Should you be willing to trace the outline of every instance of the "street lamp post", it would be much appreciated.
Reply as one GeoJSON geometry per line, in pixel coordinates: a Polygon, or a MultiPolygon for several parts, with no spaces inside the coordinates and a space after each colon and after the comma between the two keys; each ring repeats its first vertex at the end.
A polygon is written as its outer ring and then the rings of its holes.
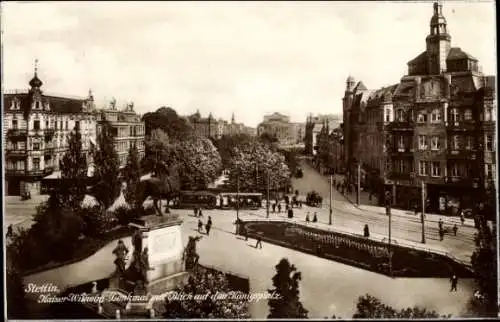
{"type": "Polygon", "coordinates": [[[333,211],[332,206],[332,197],[333,175],[330,175],[330,187],[329,202],[330,200],[329,209],[329,225],[332,225],[332,215],[333,211]]]}
{"type": "Polygon", "coordinates": [[[238,221],[239,219],[239,207],[240,199],[239,195],[240,189],[240,173],[238,169],[237,182],[237,198],[236,213],[238,221]]]}
{"type": "Polygon", "coordinates": [[[386,201],[385,199],[386,205],[386,212],[388,216],[389,221],[388,230],[388,253],[389,269],[389,273],[392,278],[392,261],[391,240],[391,226],[392,222],[391,209],[391,197],[390,192],[386,192],[386,201]]]}
{"type": "Polygon", "coordinates": [[[357,172],[357,189],[356,200],[358,207],[360,204],[360,186],[361,168],[361,163],[358,163],[357,172]]]}
{"type": "Polygon", "coordinates": [[[269,210],[270,210],[269,206],[270,200],[270,173],[268,169],[267,172],[267,194],[266,211],[266,217],[269,218],[269,210]]]}
{"type": "Polygon", "coordinates": [[[422,236],[421,242],[425,244],[426,243],[425,234],[425,200],[426,202],[425,195],[425,184],[423,180],[422,179],[421,186],[421,193],[422,211],[421,216],[422,232],[422,236]]]}

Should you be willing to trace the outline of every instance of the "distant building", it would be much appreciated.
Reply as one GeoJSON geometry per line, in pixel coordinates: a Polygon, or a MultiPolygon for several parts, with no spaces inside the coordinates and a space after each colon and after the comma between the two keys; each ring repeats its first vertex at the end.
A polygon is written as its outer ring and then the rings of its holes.
{"type": "Polygon", "coordinates": [[[90,148],[96,141],[96,125],[97,115],[92,94],[89,90],[89,96],[79,98],[46,94],[41,89],[43,83],[38,77],[36,67],[34,76],[29,83],[30,89],[26,91],[16,91],[12,93],[5,93],[3,97],[4,146],[5,164],[5,187],[7,195],[19,195],[24,192],[29,192],[33,195],[41,194],[41,179],[55,171],[58,171],[61,160],[68,149],[68,134],[76,128],[81,131],[83,150],[87,155],[89,163],[91,163],[90,148]]]}
{"type": "Polygon", "coordinates": [[[210,137],[212,138],[219,139],[223,135],[235,135],[248,132],[250,134],[254,133],[254,130],[252,128],[248,128],[242,123],[236,123],[234,114],[234,112],[232,116],[231,123],[228,123],[226,120],[214,118],[211,112],[205,119],[197,110],[197,112],[187,117],[192,126],[196,134],[206,137],[210,137]]]}
{"type": "Polygon", "coordinates": [[[408,63],[408,75],[403,76],[399,83],[376,90],[369,90],[360,82],[355,82],[351,76],[347,79],[344,99],[344,132],[346,161],[350,166],[350,178],[354,179],[356,165],[361,164],[372,188],[381,192],[384,185],[388,191],[392,191],[393,201],[406,208],[412,203],[419,203],[421,183],[425,183],[429,211],[445,211],[449,201],[459,200],[461,207],[470,207],[479,189],[495,186],[496,146],[495,137],[496,108],[495,77],[483,75],[476,59],[457,47],[451,47],[451,37],[448,33],[446,20],[442,14],[442,4],[435,3],[429,33],[426,39],[427,49],[408,63]]]}
{"type": "Polygon", "coordinates": [[[257,135],[260,136],[266,134],[277,138],[279,145],[283,146],[294,145],[302,142],[298,142],[298,136],[299,134],[305,126],[297,125],[290,122],[290,117],[279,113],[273,113],[273,114],[264,116],[264,120],[258,125],[257,130],[257,135]]]}
{"type": "Polygon", "coordinates": [[[317,138],[321,131],[324,126],[328,126],[328,128],[332,130],[338,127],[342,120],[340,115],[331,114],[325,115],[320,114],[315,116],[312,115],[308,116],[307,120],[304,126],[304,137],[306,150],[306,154],[311,155],[316,155],[317,147],[317,138]]]}
{"type": "Polygon", "coordinates": [[[110,121],[115,133],[115,149],[119,158],[121,168],[125,166],[126,164],[130,148],[135,145],[138,151],[139,157],[141,160],[145,154],[145,123],[141,120],[141,116],[135,112],[133,103],[128,104],[125,108],[118,110],[116,107],[116,101],[113,99],[108,108],[99,110],[97,131],[99,131],[103,120],[110,121]]]}

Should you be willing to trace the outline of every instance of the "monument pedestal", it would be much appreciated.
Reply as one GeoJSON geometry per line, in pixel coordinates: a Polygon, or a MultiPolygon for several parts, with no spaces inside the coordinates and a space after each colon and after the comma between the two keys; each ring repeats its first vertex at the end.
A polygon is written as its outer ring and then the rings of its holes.
{"type": "Polygon", "coordinates": [[[182,221],[176,216],[172,214],[168,214],[163,216],[151,215],[142,217],[134,223],[128,224],[138,231],[142,239],[142,245],[141,254],[147,246],[150,270],[147,271],[147,290],[153,294],[160,294],[172,289],[183,280],[178,277],[184,275],[185,271],[182,257],[184,249],[182,242],[181,227],[182,221]]]}

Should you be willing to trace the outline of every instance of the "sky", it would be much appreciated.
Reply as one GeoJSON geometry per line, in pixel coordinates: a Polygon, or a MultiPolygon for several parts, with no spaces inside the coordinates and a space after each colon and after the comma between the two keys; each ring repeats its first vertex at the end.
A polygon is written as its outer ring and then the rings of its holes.
{"type": "MultiPolygon", "coordinates": [[[[433,10],[432,2],[199,2],[2,2],[2,65],[4,90],[27,89],[34,70],[34,61],[38,59],[38,75],[44,83],[42,89],[47,93],[84,97],[91,88],[98,107],[105,107],[114,96],[120,107],[133,100],[136,111],[142,114],[168,105],[183,116],[198,111],[205,116],[210,112],[216,117],[229,120],[234,112],[237,121],[253,127],[261,122],[264,115],[279,112],[289,115],[292,121],[304,122],[309,113],[318,114],[341,113],[346,78],[351,75],[371,89],[398,83],[407,70],[407,62],[423,52],[433,10]]],[[[452,46],[460,47],[478,59],[484,73],[496,76],[495,5],[493,1],[443,1],[443,11],[452,39],[452,46]]]]}

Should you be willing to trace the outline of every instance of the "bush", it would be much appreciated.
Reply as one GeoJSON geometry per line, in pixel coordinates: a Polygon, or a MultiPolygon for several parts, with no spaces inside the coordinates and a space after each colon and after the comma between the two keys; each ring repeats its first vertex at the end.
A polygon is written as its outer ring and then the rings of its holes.
{"type": "Polygon", "coordinates": [[[303,176],[303,172],[301,168],[299,168],[298,170],[297,168],[296,175],[295,173],[296,178],[302,178],[303,176]]]}
{"type": "Polygon", "coordinates": [[[319,193],[314,190],[312,191],[307,193],[306,200],[306,204],[310,206],[316,207],[322,204],[323,199],[319,194],[319,193]]]}
{"type": "Polygon", "coordinates": [[[89,237],[96,237],[100,236],[104,233],[113,228],[117,223],[114,216],[107,213],[103,211],[101,207],[96,205],[96,206],[81,209],[80,212],[81,217],[84,223],[83,234],[89,237]]]}

